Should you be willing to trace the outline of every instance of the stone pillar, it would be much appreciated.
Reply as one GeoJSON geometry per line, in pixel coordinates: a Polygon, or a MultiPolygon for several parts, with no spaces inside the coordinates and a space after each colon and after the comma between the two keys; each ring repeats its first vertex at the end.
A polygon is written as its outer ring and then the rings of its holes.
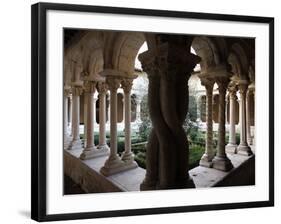
{"type": "Polygon", "coordinates": [[[98,125],[96,118],[96,112],[97,114],[96,110],[96,106],[97,98],[94,93],[93,98],[93,121],[95,125],[98,125]]]}
{"type": "Polygon", "coordinates": [[[99,94],[99,142],[98,149],[101,150],[106,154],[109,152],[109,148],[106,142],[106,94],[108,87],[106,83],[104,82],[99,82],[97,87],[99,94]]]}
{"type": "Polygon", "coordinates": [[[80,138],[79,132],[80,118],[80,96],[82,93],[82,87],[80,86],[73,86],[72,89],[72,98],[73,102],[72,109],[72,141],[70,145],[69,149],[80,149],[82,148],[82,144],[80,138]]]}
{"type": "Polygon", "coordinates": [[[141,98],[138,96],[137,95],[135,99],[136,103],[136,121],[137,123],[141,123],[141,98]]]}
{"type": "Polygon", "coordinates": [[[253,94],[251,89],[248,89],[247,93],[246,94],[246,121],[247,137],[247,141],[249,145],[252,145],[253,144],[253,140],[251,135],[251,131],[250,116],[251,116],[250,113],[251,113],[250,106],[250,98],[252,94],[253,94]]]}
{"type": "Polygon", "coordinates": [[[63,107],[64,113],[64,131],[63,129],[64,133],[64,149],[67,149],[69,145],[70,141],[70,139],[68,127],[68,101],[69,91],[70,90],[66,89],[64,91],[64,109],[63,107]]]}
{"type": "Polygon", "coordinates": [[[117,153],[117,89],[119,88],[120,84],[120,80],[117,78],[108,76],[106,79],[110,92],[110,154],[104,165],[101,169],[100,171],[103,175],[108,176],[121,171],[124,167],[124,163],[121,159],[117,153]]]}
{"type": "Polygon", "coordinates": [[[68,116],[69,114],[68,121],[68,128],[70,136],[72,136],[72,130],[71,125],[72,127],[71,123],[72,125],[72,94],[70,94],[69,97],[69,107],[68,116]]]}
{"type": "Polygon", "coordinates": [[[68,136],[68,98],[69,92],[68,90],[64,90],[64,108],[63,106],[64,114],[64,136],[68,136]]]}
{"type": "Polygon", "coordinates": [[[189,158],[189,146],[187,136],[184,130],[183,125],[185,119],[188,111],[188,101],[189,97],[188,84],[188,80],[195,66],[201,59],[197,56],[192,54],[189,49],[193,40],[192,37],[158,34],[150,38],[155,38],[156,50],[149,50],[139,55],[138,57],[142,64],[142,68],[148,75],[149,80],[148,91],[148,102],[149,112],[152,123],[152,128],[146,150],[146,176],[140,187],[141,190],[164,189],[170,189],[189,188],[194,187],[193,181],[190,177],[188,172],[189,158]]]}
{"type": "Polygon", "coordinates": [[[88,98],[87,94],[88,94],[85,90],[83,96],[83,100],[84,106],[83,104],[84,109],[84,113],[83,117],[84,121],[83,120],[84,124],[84,140],[83,138],[84,143],[84,147],[86,147],[87,143],[87,112],[88,114],[87,109],[88,104],[87,100],[88,102],[88,98]]]}
{"type": "Polygon", "coordinates": [[[253,154],[250,147],[249,148],[247,141],[246,122],[246,93],[248,86],[248,85],[247,81],[241,80],[240,80],[238,84],[239,92],[240,96],[240,100],[239,105],[240,111],[240,143],[237,149],[237,153],[248,156],[253,154]]]}
{"type": "Polygon", "coordinates": [[[127,164],[125,165],[129,165],[133,168],[134,166],[134,168],[138,166],[136,162],[134,160],[134,155],[131,150],[131,91],[133,79],[123,79],[121,83],[124,91],[124,117],[125,137],[125,150],[122,155],[122,160],[127,164]]]}
{"type": "Polygon", "coordinates": [[[213,111],[212,109],[213,105],[212,101],[213,97],[213,90],[214,82],[215,81],[202,78],[201,80],[201,84],[205,86],[206,90],[206,124],[207,128],[206,135],[206,139],[205,152],[202,157],[199,163],[200,166],[209,167],[213,166],[212,165],[212,160],[214,156],[213,145],[213,126],[212,115],[213,111]]]}
{"type": "Polygon", "coordinates": [[[225,114],[226,98],[225,100],[226,94],[226,90],[229,82],[227,78],[220,78],[222,79],[217,79],[217,81],[219,92],[219,118],[218,139],[218,146],[216,155],[212,162],[213,162],[213,168],[224,171],[228,171],[232,169],[233,167],[232,163],[231,162],[228,158],[225,151],[225,114]]]}
{"type": "Polygon", "coordinates": [[[80,159],[85,160],[85,159],[89,159],[97,156],[97,150],[94,144],[94,107],[93,109],[94,105],[93,97],[96,87],[95,88],[96,82],[87,80],[86,82],[85,80],[85,98],[87,111],[86,112],[87,121],[86,126],[87,127],[86,131],[87,137],[86,135],[87,142],[86,140],[86,145],[84,145],[84,149],[80,156],[80,159]]]}
{"type": "Polygon", "coordinates": [[[229,119],[229,142],[226,147],[226,151],[230,153],[236,153],[237,146],[236,141],[236,132],[235,128],[236,118],[236,99],[237,101],[236,90],[237,92],[236,86],[231,86],[229,89],[230,102],[229,119]]]}

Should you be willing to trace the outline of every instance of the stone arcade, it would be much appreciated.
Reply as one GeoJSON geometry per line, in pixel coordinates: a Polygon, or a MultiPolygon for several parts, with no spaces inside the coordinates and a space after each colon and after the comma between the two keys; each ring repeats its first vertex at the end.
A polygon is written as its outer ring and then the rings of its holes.
{"type": "MultiPolygon", "coordinates": [[[[64,69],[64,172],[87,192],[100,192],[189,188],[200,187],[223,186],[226,179],[229,184],[229,178],[237,179],[239,175],[251,179],[254,174],[254,101],[255,87],[254,70],[255,44],[254,39],[159,34],[135,32],[65,30],[64,69]],[[133,80],[137,78],[135,67],[135,59],[137,55],[148,78],[148,105],[152,128],[146,148],[146,170],[140,168],[134,160],[134,155],[131,149],[132,93],[133,80]],[[196,168],[189,170],[189,142],[183,127],[188,112],[189,84],[190,79],[201,80],[200,101],[204,110],[200,121],[205,127],[206,137],[205,152],[196,168]],[[125,150],[120,156],[117,152],[117,127],[119,122],[123,123],[125,135],[125,150]],[[218,129],[218,138],[217,149],[214,149],[213,136],[214,129],[218,129]],[[84,122],[84,139],[80,140],[79,125],[84,122]],[[110,148],[106,141],[106,130],[108,124],[110,132],[110,148]],[[138,55],[139,50],[145,41],[149,49],[138,55]],[[98,146],[94,142],[94,130],[98,130],[98,146]],[[240,142],[236,142],[236,131],[240,134],[240,142]],[[194,68],[200,64],[200,70],[194,73],[194,68]],[[229,140],[226,144],[226,131],[229,131],[229,140]],[[121,92],[123,100],[118,98],[121,92]],[[235,130],[238,123],[239,130],[235,130]],[[195,54],[190,51],[194,48],[195,54]],[[96,106],[98,98],[98,111],[96,106]]],[[[140,122],[140,97],[136,96],[136,104],[134,122],[140,122]]]]}

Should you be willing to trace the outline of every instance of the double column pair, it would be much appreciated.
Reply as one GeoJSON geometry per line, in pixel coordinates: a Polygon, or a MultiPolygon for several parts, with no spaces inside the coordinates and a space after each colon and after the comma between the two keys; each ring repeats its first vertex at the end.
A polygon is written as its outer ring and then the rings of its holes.
{"type": "Polygon", "coordinates": [[[229,82],[227,78],[222,78],[214,80],[205,78],[202,78],[201,81],[202,85],[206,87],[206,96],[207,94],[206,100],[207,108],[206,106],[207,117],[206,121],[207,125],[206,138],[206,147],[205,152],[202,157],[200,161],[200,165],[207,167],[212,167],[219,170],[227,171],[232,170],[233,166],[231,162],[228,158],[225,152],[225,107],[226,103],[225,99],[227,87],[229,82]],[[214,156],[213,143],[213,121],[212,116],[213,112],[212,107],[213,109],[213,88],[215,81],[218,85],[219,93],[219,117],[218,140],[217,152],[214,156]]]}
{"type": "Polygon", "coordinates": [[[84,149],[80,156],[80,159],[88,159],[108,154],[108,147],[106,143],[105,124],[106,111],[105,102],[107,88],[106,90],[106,84],[101,82],[97,84],[95,81],[85,81],[84,89],[86,96],[87,111],[86,112],[87,121],[86,128],[86,144],[84,149]],[[99,117],[100,118],[99,125],[99,145],[96,147],[94,143],[94,101],[93,97],[96,90],[96,86],[100,95],[99,106],[100,106],[99,117]]]}
{"type": "Polygon", "coordinates": [[[248,156],[253,154],[250,147],[249,146],[247,140],[251,143],[249,117],[249,100],[246,99],[248,94],[249,94],[248,89],[248,85],[247,81],[239,80],[236,87],[236,85],[234,85],[229,88],[230,102],[230,121],[229,138],[229,142],[227,146],[226,147],[227,151],[231,153],[237,153],[248,156]],[[236,141],[235,122],[235,116],[236,108],[235,108],[237,96],[236,98],[237,85],[238,87],[240,99],[239,102],[239,107],[240,129],[240,143],[237,147],[236,141]],[[248,135],[248,140],[247,138],[248,135]]]}
{"type": "Polygon", "coordinates": [[[239,87],[240,99],[240,139],[240,143],[238,147],[236,146],[235,125],[235,111],[236,91],[236,87],[232,85],[229,89],[230,99],[230,130],[229,143],[226,147],[225,140],[225,110],[226,102],[225,97],[229,82],[228,79],[219,79],[215,80],[201,79],[201,83],[205,86],[206,90],[207,112],[207,116],[206,147],[205,152],[200,161],[200,165],[207,167],[212,167],[219,170],[227,171],[231,170],[233,166],[231,162],[227,157],[225,148],[232,149],[237,150],[239,154],[251,155],[252,152],[246,141],[247,137],[246,136],[246,93],[247,87],[244,83],[240,83],[239,87]],[[212,112],[213,104],[213,88],[215,81],[218,85],[219,93],[219,118],[218,139],[218,143],[216,155],[214,157],[213,146],[213,121],[212,117],[213,111],[212,112]]]}
{"type": "Polygon", "coordinates": [[[103,175],[107,176],[126,170],[134,168],[138,166],[134,159],[133,154],[131,150],[131,129],[130,125],[131,121],[131,97],[132,79],[121,79],[116,77],[108,76],[106,78],[106,82],[110,91],[110,154],[104,165],[100,171],[103,175]],[[120,86],[123,88],[124,92],[125,116],[125,150],[120,158],[118,154],[117,129],[117,90],[120,86]]]}

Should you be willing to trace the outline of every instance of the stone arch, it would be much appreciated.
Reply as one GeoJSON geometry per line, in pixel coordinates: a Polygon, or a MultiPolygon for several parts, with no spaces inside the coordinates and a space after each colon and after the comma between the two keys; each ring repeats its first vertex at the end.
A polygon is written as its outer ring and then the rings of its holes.
{"type": "Polygon", "coordinates": [[[103,33],[99,32],[90,31],[80,40],[79,45],[80,48],[83,53],[81,56],[81,61],[83,68],[83,75],[86,76],[95,77],[99,72],[103,70],[104,65],[103,52],[103,45],[104,39],[103,41],[104,36],[103,33]]]}
{"type": "Polygon", "coordinates": [[[228,60],[232,67],[232,68],[235,67],[237,68],[235,72],[236,72],[236,75],[238,75],[240,79],[248,79],[249,63],[248,57],[246,51],[247,50],[243,48],[240,43],[236,42],[231,46],[231,51],[228,60]]]}
{"type": "Polygon", "coordinates": [[[145,38],[143,33],[131,32],[123,32],[118,34],[116,38],[116,42],[113,47],[113,51],[112,62],[113,68],[126,73],[129,75],[133,74],[134,71],[135,59],[140,48],[145,41],[145,38]]]}
{"type": "Polygon", "coordinates": [[[200,63],[202,73],[203,72],[205,72],[210,68],[216,67],[216,65],[220,64],[221,60],[219,50],[215,43],[211,38],[207,37],[196,37],[193,39],[192,46],[198,56],[202,59],[200,63]]]}
{"type": "Polygon", "coordinates": [[[74,83],[79,84],[80,82],[80,77],[82,70],[81,57],[81,52],[77,45],[75,45],[71,47],[66,51],[64,56],[65,58],[64,68],[65,66],[64,72],[65,80],[65,84],[69,84],[74,83]]]}

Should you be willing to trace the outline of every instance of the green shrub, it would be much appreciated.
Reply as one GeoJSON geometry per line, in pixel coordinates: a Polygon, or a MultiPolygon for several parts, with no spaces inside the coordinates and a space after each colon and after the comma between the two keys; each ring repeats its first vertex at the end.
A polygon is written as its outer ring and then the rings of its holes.
{"type": "Polygon", "coordinates": [[[146,157],[145,153],[141,152],[137,152],[139,153],[135,154],[135,160],[138,164],[139,166],[145,169],[146,169],[146,157]]]}
{"type": "Polygon", "coordinates": [[[199,162],[201,158],[204,153],[205,149],[206,148],[199,145],[192,145],[190,146],[189,147],[189,169],[191,169],[199,165],[199,162]]]}

